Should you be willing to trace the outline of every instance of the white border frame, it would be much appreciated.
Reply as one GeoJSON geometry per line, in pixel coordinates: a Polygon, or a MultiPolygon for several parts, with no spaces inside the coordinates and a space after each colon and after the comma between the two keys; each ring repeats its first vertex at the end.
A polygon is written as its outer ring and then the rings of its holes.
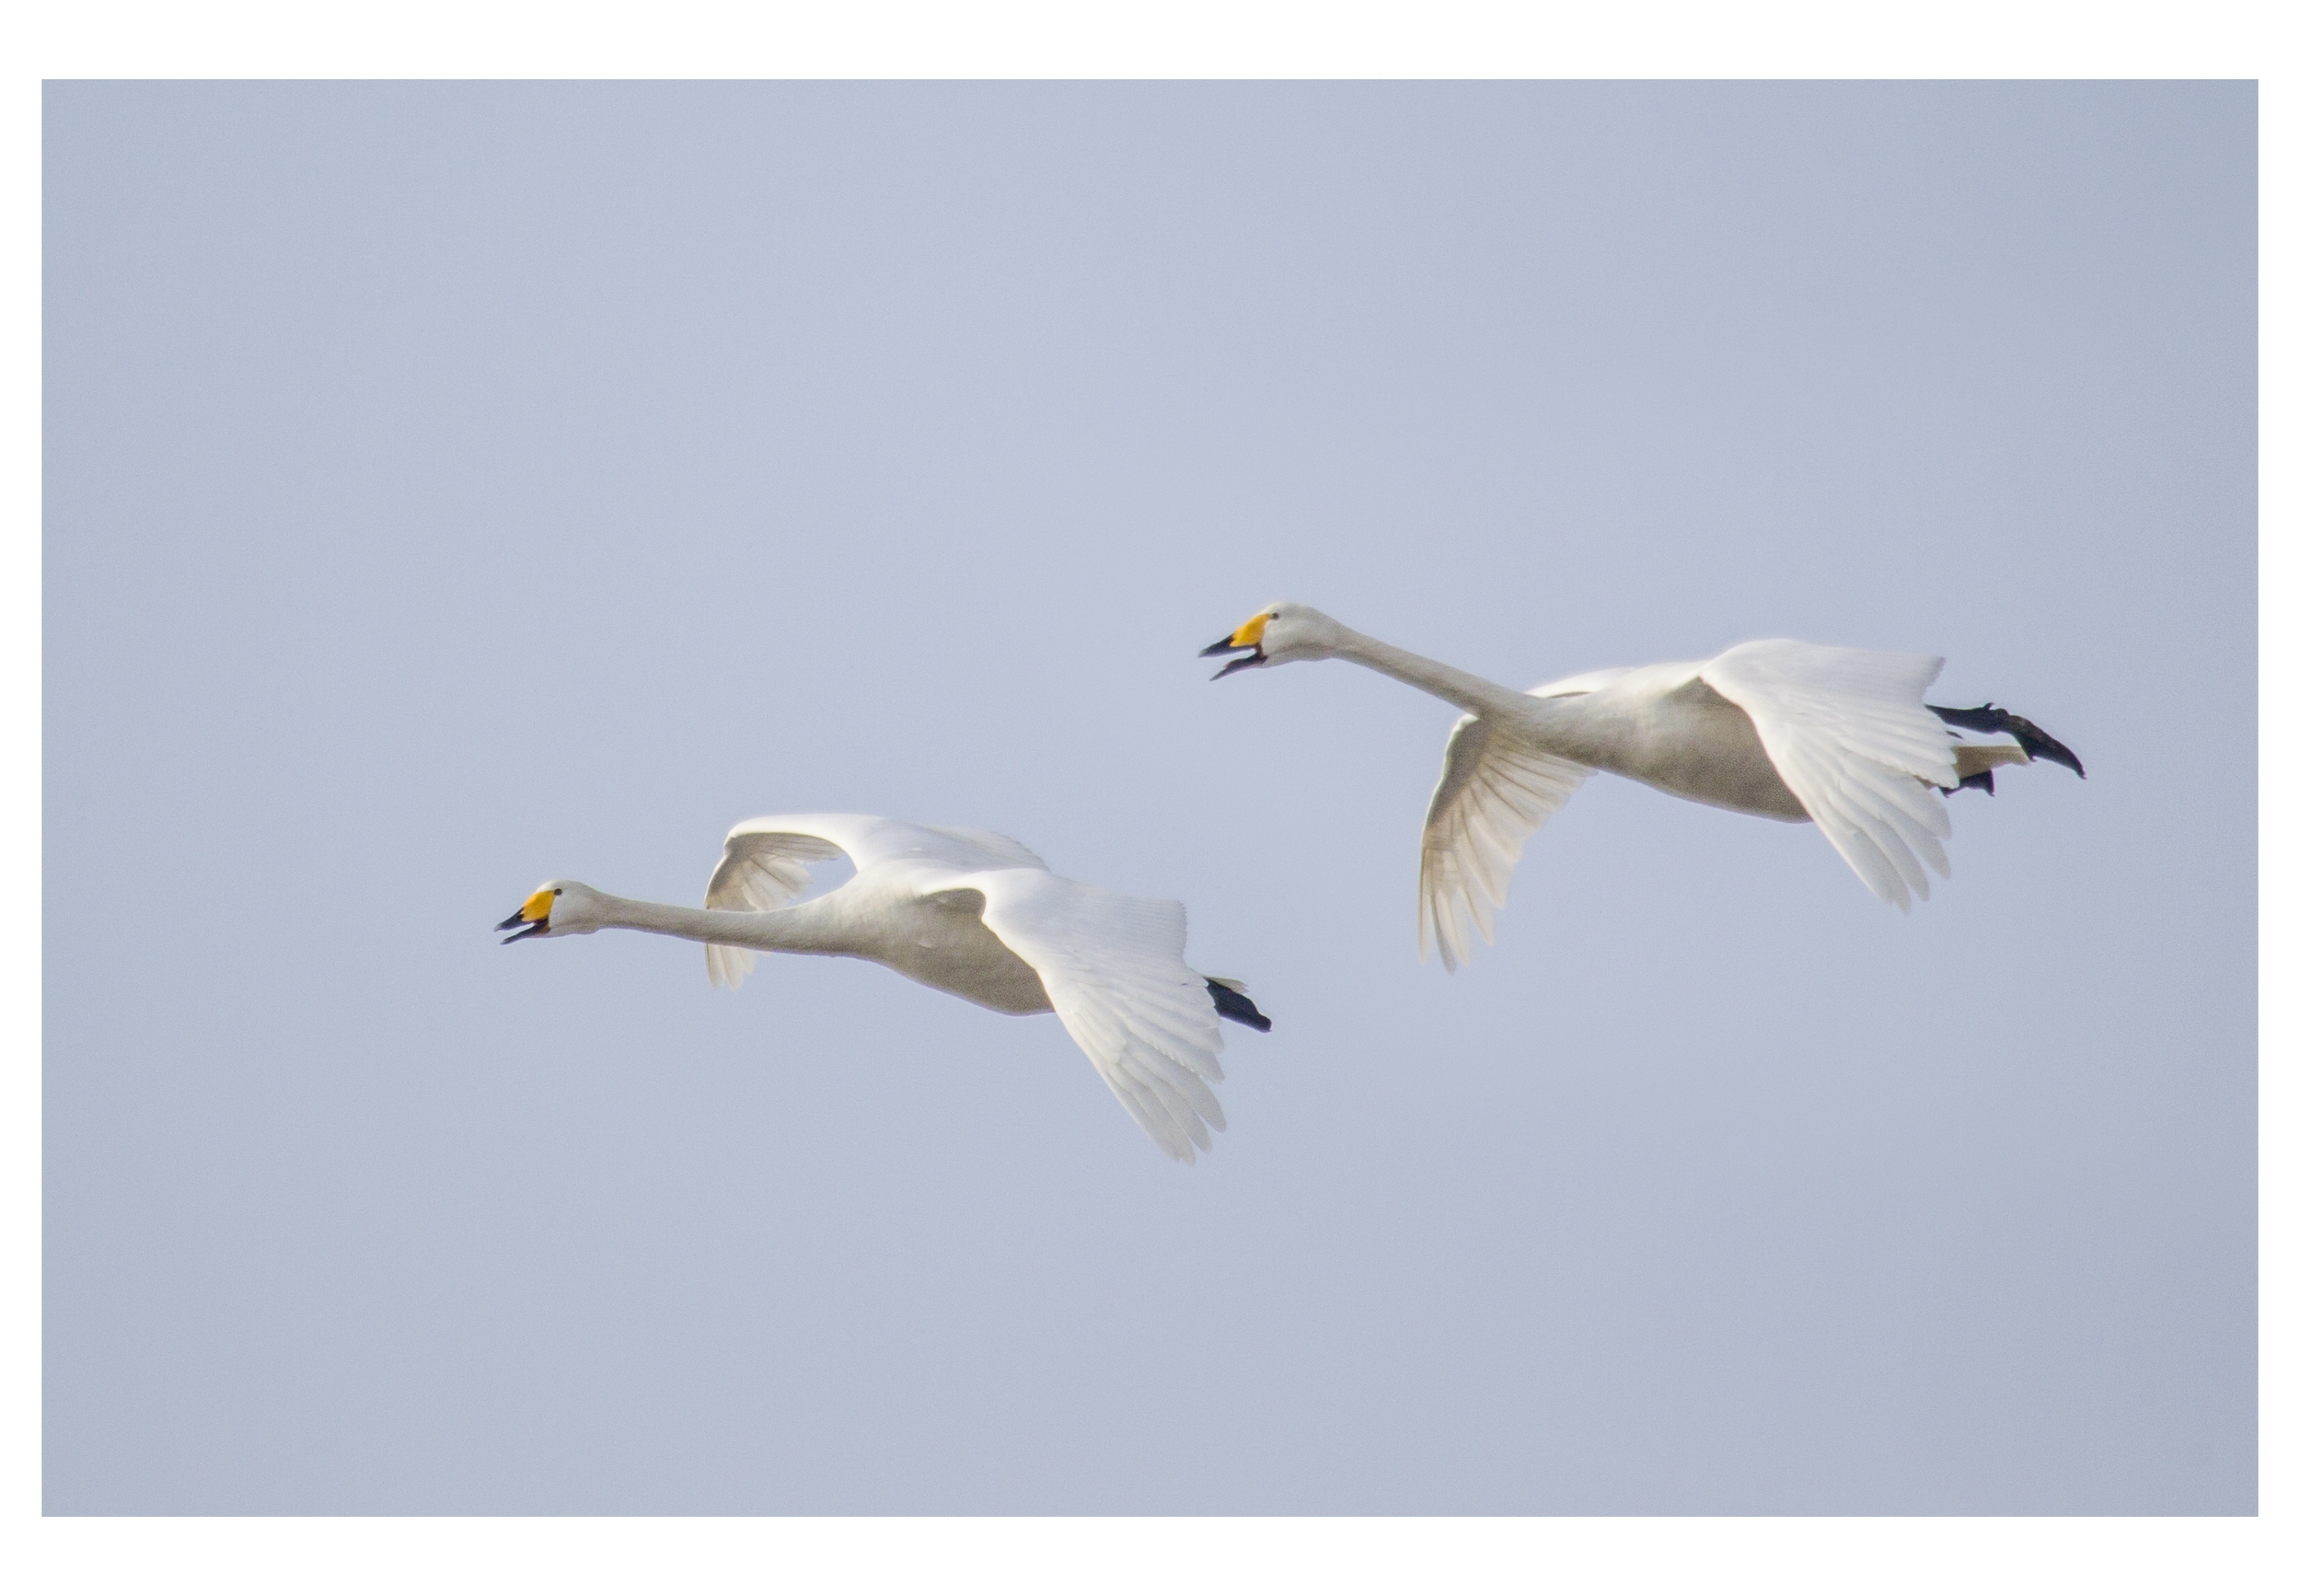
{"type": "MultiPolygon", "coordinates": [[[[40,81],[94,77],[2232,77],[2261,79],[2261,815],[2290,772],[2296,647],[2277,627],[2295,614],[2289,453],[2269,443],[2296,437],[2291,385],[2292,90],[2266,4],[1946,0],[1874,4],[1630,3],[1614,6],[1266,0],[931,4],[917,0],[829,4],[404,0],[404,4],[35,3],[9,31],[25,45],[1,86],[10,420],[0,444],[11,509],[0,553],[0,748],[5,748],[0,890],[11,906],[40,901],[40,81]]],[[[2294,1579],[2293,1180],[2293,1002],[2262,981],[2261,1022],[2261,1517],[2257,1519],[41,1519],[39,1331],[39,931],[21,912],[8,919],[0,985],[6,1041],[0,1185],[0,1561],[39,1592],[146,1590],[650,1589],[701,1592],[776,1583],[827,1591],[993,1586],[1002,1590],[1519,1589],[1849,1591],[2280,1591],[2294,1579]]],[[[2280,827],[2262,834],[2261,970],[2294,970],[2293,846],[2280,827]]]]}

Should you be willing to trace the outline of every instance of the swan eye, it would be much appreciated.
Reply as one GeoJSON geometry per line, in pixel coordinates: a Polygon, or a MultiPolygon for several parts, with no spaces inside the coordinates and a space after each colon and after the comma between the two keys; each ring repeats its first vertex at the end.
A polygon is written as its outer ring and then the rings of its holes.
{"type": "Polygon", "coordinates": [[[552,894],[555,898],[562,894],[563,889],[558,889],[554,888],[552,894]]]}

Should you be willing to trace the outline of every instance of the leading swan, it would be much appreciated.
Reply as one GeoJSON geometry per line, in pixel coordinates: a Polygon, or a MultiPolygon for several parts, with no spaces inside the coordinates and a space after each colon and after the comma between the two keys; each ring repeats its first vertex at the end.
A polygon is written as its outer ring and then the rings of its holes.
{"type": "Polygon", "coordinates": [[[547,881],[497,927],[510,942],[623,928],[703,941],[712,984],[738,988],[762,950],[861,957],[999,1013],[1021,1015],[1054,1011],[1135,1121],[1171,1157],[1191,1163],[1226,1122],[1208,1083],[1221,1081],[1222,1016],[1266,1032],[1271,1026],[1237,982],[1202,976],[1184,964],[1185,910],[1179,902],[1131,896],[1054,875],[1030,849],[996,834],[849,814],[755,817],[732,828],[700,909],[615,898],[575,881],[547,881]],[[798,902],[812,881],[808,865],[846,855],[855,867],[852,880],[817,898],[798,902]]]}
{"type": "Polygon", "coordinates": [[[1973,785],[1993,793],[1995,768],[2043,757],[2085,773],[2075,754],[2027,720],[1988,705],[1967,711],[1927,706],[1921,697],[1945,663],[1937,656],[1825,647],[1782,639],[1742,644],[1706,662],[1597,670],[1520,693],[1353,631],[1306,605],[1271,604],[1200,653],[1235,656],[1214,677],[1298,660],[1349,659],[1445,699],[1467,712],[1454,727],[1423,829],[1419,919],[1421,957],[1435,944],[1449,971],[1469,957],[1471,922],[1488,941],[1525,842],[1593,770],[1611,772],[1697,802],[1780,821],[1812,821],[1871,890],[1903,909],[1929,895],[1924,865],[1946,878],[1949,818],[1939,794],[1973,785]],[[1959,742],[1949,727],[2013,737],[2012,743],[1959,742]]]}

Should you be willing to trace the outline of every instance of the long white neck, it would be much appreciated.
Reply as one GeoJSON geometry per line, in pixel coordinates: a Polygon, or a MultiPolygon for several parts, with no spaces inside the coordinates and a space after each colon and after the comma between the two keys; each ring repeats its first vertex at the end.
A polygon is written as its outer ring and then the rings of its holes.
{"type": "Polygon", "coordinates": [[[835,918],[818,908],[821,899],[777,910],[743,911],[688,907],[603,895],[602,927],[639,930],[697,941],[771,951],[840,955],[854,951],[851,939],[842,934],[835,918]]]}
{"type": "Polygon", "coordinates": [[[1476,714],[1521,721],[1538,718],[1540,701],[1438,661],[1429,659],[1336,623],[1344,639],[1334,647],[1335,656],[1348,659],[1476,714]]]}

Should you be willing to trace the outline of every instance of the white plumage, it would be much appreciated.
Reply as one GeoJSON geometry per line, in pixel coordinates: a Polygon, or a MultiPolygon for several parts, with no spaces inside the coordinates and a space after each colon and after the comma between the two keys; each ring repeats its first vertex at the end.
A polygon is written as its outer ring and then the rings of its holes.
{"type": "Polygon", "coordinates": [[[1519,693],[1354,631],[1307,606],[1273,604],[1204,654],[1242,654],[1217,674],[1305,659],[1346,658],[1436,695],[1468,711],[1454,727],[1422,834],[1419,924],[1422,957],[1435,948],[1450,970],[1470,956],[1471,926],[1488,942],[1526,841],[1595,770],[1617,773],[1695,801],[1782,821],[1812,821],[1871,891],[1904,910],[1929,893],[1927,868],[1946,878],[1949,818],[1940,794],[1971,778],[1994,789],[1986,773],[2035,753],[2083,772],[2074,755],[2028,722],[1993,708],[1950,712],[1928,706],[1921,697],[1944,664],[1938,656],[1859,650],[1778,639],[1741,644],[1706,662],[1596,670],[1519,693]],[[1961,744],[1944,720],[2011,732],[2015,744],[1961,744]]]}
{"type": "Polygon", "coordinates": [[[1212,983],[1183,963],[1187,918],[1180,903],[1131,896],[1054,875],[1030,849],[997,834],[850,814],[762,816],[732,828],[700,910],[613,898],[576,882],[548,882],[498,929],[518,931],[512,940],[627,927],[702,941],[712,983],[738,988],[761,952],[782,951],[864,958],[1003,1014],[1055,1013],[1131,1116],[1169,1156],[1190,1163],[1226,1123],[1210,1083],[1221,1081],[1220,1013],[1269,1029],[1238,982],[1223,981],[1219,1011],[1212,983]],[[853,879],[817,898],[799,902],[812,881],[809,865],[845,855],[855,866],[853,879]]]}

